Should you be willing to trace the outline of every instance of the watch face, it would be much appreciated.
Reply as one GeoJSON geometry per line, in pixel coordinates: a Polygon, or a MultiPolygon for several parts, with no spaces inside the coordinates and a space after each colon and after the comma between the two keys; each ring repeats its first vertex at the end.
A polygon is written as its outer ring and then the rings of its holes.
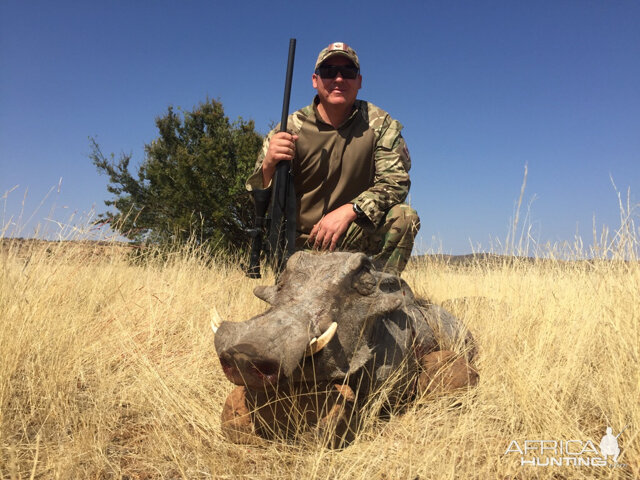
{"type": "Polygon", "coordinates": [[[353,209],[357,216],[357,218],[360,218],[364,216],[364,212],[361,209],[357,204],[353,204],[353,209]]]}

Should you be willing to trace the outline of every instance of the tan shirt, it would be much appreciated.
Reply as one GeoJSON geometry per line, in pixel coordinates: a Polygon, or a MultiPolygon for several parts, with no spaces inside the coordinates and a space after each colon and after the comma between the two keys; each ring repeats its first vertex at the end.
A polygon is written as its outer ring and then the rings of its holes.
{"type": "MultiPolygon", "coordinates": [[[[400,133],[402,126],[381,109],[367,102],[357,100],[351,115],[338,129],[322,121],[316,106],[318,101],[316,96],[314,103],[290,115],[288,121],[289,132],[299,136],[292,166],[298,211],[297,221],[298,235],[306,238],[315,224],[327,213],[347,203],[356,203],[365,213],[366,219],[357,222],[364,228],[373,229],[380,221],[388,208],[405,200],[410,184],[408,172],[410,166],[410,159],[406,145],[400,133]]],[[[247,190],[262,189],[262,162],[267,152],[270,139],[279,129],[278,125],[266,138],[256,163],[256,169],[247,182],[247,190]]]]}

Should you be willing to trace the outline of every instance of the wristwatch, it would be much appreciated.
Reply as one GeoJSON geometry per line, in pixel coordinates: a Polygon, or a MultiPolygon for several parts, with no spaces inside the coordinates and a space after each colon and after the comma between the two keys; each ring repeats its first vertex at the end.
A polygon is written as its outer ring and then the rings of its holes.
{"type": "Polygon", "coordinates": [[[357,219],[360,219],[365,217],[365,215],[363,211],[358,205],[354,203],[353,206],[353,211],[356,213],[357,219]]]}

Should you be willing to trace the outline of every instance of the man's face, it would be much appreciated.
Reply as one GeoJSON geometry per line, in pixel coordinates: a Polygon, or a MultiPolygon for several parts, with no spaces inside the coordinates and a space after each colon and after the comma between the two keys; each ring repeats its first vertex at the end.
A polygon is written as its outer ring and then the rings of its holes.
{"type": "MultiPolygon", "coordinates": [[[[315,73],[312,76],[312,83],[317,92],[322,104],[338,106],[343,105],[350,106],[354,104],[358,91],[361,87],[362,77],[359,73],[356,79],[344,79],[340,73],[334,78],[330,79],[324,79],[315,73]]],[[[354,65],[349,59],[341,56],[333,56],[323,62],[322,66],[335,66],[354,65]]]]}

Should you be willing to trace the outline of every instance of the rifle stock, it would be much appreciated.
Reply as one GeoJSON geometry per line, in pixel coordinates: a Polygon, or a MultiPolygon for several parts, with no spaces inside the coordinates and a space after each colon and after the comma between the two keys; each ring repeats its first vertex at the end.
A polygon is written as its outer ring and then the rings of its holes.
{"type": "Polygon", "coordinates": [[[260,259],[263,246],[263,230],[265,226],[265,219],[271,194],[270,190],[264,189],[253,191],[253,196],[255,208],[254,228],[249,230],[249,234],[252,238],[252,242],[248,269],[246,273],[249,278],[261,278],[260,267],[260,259]]]}

